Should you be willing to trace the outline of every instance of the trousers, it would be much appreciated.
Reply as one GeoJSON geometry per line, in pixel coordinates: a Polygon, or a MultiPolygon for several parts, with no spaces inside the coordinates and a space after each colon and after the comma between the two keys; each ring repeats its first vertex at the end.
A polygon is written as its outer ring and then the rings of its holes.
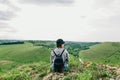
{"type": "MultiPolygon", "coordinates": [[[[67,65],[69,64],[65,64],[64,66],[64,70],[67,70],[69,66],[67,65]]],[[[54,70],[54,65],[51,65],[50,68],[52,70],[54,70]]]]}

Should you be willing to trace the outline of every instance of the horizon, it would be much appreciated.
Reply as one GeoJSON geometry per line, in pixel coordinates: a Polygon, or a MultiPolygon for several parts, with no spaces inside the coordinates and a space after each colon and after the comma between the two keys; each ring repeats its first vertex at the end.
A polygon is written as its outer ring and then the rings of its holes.
{"type": "MultiPolygon", "coordinates": [[[[100,43],[107,42],[118,42],[120,41],[77,41],[67,40],[63,40],[66,42],[87,42],[85,43],[90,42],[94,42],[92,43],[97,42],[99,43],[100,42],[100,43]]],[[[13,40],[18,41],[29,41],[30,39],[0,39],[1,40],[9,40],[7,41],[12,40],[15,41],[13,40]]],[[[48,40],[50,39],[46,40],[40,39],[36,40],[38,39],[34,40],[36,39],[31,39],[31,42],[32,40],[35,41],[33,40],[38,41],[57,41],[55,40],[48,40]]]]}
{"type": "Polygon", "coordinates": [[[61,38],[67,41],[73,41],[92,42],[119,42],[120,40],[119,33],[120,35],[120,22],[119,24],[120,18],[120,4],[119,6],[120,1],[118,0],[92,0],[93,1],[85,0],[36,0],[1,0],[0,3],[0,39],[6,39],[25,40],[58,40],[56,39],[61,38]]]}

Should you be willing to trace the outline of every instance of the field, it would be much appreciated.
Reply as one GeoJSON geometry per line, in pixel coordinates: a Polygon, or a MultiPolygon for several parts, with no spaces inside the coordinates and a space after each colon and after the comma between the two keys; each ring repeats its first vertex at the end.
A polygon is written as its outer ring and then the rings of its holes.
{"type": "Polygon", "coordinates": [[[40,46],[34,46],[30,43],[25,42],[27,43],[23,44],[19,44],[7,45],[1,45],[0,48],[0,64],[1,62],[0,67],[0,73],[6,72],[7,71],[17,66],[24,64],[32,63],[37,62],[43,61],[45,62],[49,62],[50,50],[47,49],[47,48],[40,46]]]}
{"type": "Polygon", "coordinates": [[[118,42],[114,43],[116,42],[104,42],[104,43],[89,47],[91,48],[87,50],[85,50],[80,52],[80,56],[83,60],[88,61],[93,61],[94,62],[107,64],[119,66],[120,64],[120,56],[119,58],[120,54],[120,43],[118,42]]]}
{"type": "Polygon", "coordinates": [[[119,59],[120,54],[119,49],[120,51],[120,43],[118,42],[106,42],[102,43],[94,42],[90,43],[92,42],[66,42],[66,49],[69,51],[70,55],[69,69],[60,74],[54,72],[50,70],[50,53],[55,47],[55,42],[53,41],[26,41],[18,43],[14,42],[15,43],[7,43],[4,40],[5,44],[3,42],[0,46],[0,80],[62,80],[97,80],[101,79],[104,80],[108,80],[112,79],[115,80],[116,78],[119,74],[118,73],[120,62],[120,57],[119,59]]]}

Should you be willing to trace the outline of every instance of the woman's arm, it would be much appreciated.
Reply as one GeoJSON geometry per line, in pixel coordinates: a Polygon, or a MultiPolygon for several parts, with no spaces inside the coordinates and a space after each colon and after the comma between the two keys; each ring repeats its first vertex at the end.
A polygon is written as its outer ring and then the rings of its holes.
{"type": "Polygon", "coordinates": [[[66,51],[66,63],[70,62],[69,61],[69,54],[67,50],[66,51]]]}
{"type": "Polygon", "coordinates": [[[51,52],[50,63],[53,64],[54,54],[53,56],[53,51],[51,52]]]}

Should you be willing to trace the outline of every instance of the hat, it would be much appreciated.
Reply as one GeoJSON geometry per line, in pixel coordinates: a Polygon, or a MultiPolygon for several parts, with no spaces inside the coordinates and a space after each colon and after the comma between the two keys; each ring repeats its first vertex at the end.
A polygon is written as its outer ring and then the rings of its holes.
{"type": "Polygon", "coordinates": [[[61,39],[59,39],[55,42],[59,45],[66,43],[61,39]]]}

